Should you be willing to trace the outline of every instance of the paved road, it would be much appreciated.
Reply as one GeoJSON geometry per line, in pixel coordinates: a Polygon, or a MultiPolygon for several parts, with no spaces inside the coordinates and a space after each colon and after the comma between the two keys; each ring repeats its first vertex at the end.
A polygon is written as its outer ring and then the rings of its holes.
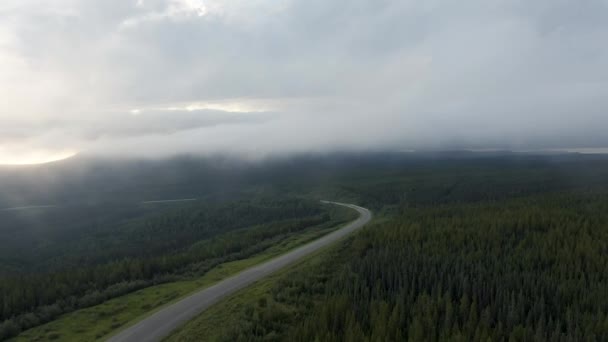
{"type": "Polygon", "coordinates": [[[371,220],[372,215],[369,210],[355,205],[325,201],[321,202],[328,204],[335,204],[351,208],[359,212],[359,218],[340,229],[310,243],[262,264],[255,266],[185,298],[157,312],[133,326],[110,338],[108,342],[126,342],[159,341],[166,337],[174,330],[195,317],[209,307],[223,298],[239,290],[272,273],[283,268],[308,255],[338,240],[363,226],[371,220]]]}
{"type": "Polygon", "coordinates": [[[32,209],[36,209],[53,208],[58,207],[55,205],[31,205],[29,206],[25,206],[6,208],[0,209],[0,211],[16,211],[32,209]]]}
{"type": "Polygon", "coordinates": [[[143,204],[147,204],[166,203],[171,203],[186,202],[197,201],[197,198],[189,198],[185,199],[180,199],[160,200],[146,201],[140,202],[143,204]]]}

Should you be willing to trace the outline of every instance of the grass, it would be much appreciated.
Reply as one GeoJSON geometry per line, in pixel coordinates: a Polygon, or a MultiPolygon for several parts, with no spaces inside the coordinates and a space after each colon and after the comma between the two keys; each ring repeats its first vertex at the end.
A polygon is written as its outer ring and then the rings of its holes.
{"type": "Polygon", "coordinates": [[[147,288],[113,299],[92,307],[79,310],[62,316],[58,319],[48,323],[26,331],[17,336],[13,341],[47,341],[51,340],[66,341],[93,341],[105,339],[124,328],[132,325],[163,307],[199,290],[210,286],[226,278],[250,267],[268,260],[322,236],[340,227],[337,225],[332,227],[312,227],[299,234],[289,237],[278,244],[264,251],[249,258],[220,264],[200,278],[163,284],[147,288]]]}

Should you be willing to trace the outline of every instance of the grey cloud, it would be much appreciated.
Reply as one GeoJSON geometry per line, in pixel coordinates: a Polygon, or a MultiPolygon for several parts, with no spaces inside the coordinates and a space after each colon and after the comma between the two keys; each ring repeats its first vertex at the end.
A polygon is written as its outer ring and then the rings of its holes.
{"type": "Polygon", "coordinates": [[[89,141],[94,140],[130,137],[134,138],[153,135],[162,136],[174,135],[184,131],[227,125],[258,125],[272,120],[273,114],[268,112],[262,113],[233,113],[215,110],[173,110],[151,109],[149,110],[137,110],[137,113],[130,113],[126,111],[99,113],[95,116],[87,119],[73,120],[52,120],[28,123],[5,122],[2,126],[7,127],[6,132],[0,129],[1,138],[0,142],[25,141],[32,139],[38,136],[51,135],[57,138],[68,136],[89,141]]]}
{"type": "MultiPolygon", "coordinates": [[[[608,138],[603,131],[608,125],[608,44],[608,3],[603,0],[574,1],[568,0],[475,0],[457,1],[369,0],[201,1],[210,8],[206,15],[167,14],[173,0],[144,1],[141,7],[134,1],[61,1],[49,6],[21,5],[0,13],[0,20],[11,20],[4,30],[15,40],[8,51],[27,60],[28,79],[57,77],[66,89],[53,95],[49,105],[28,107],[27,125],[17,117],[18,108],[0,108],[0,116],[14,123],[3,125],[4,140],[17,140],[23,136],[63,136],[59,142],[95,151],[119,154],[126,144],[132,153],[148,153],[150,146],[164,146],[153,150],[165,154],[193,151],[239,151],[261,153],[338,149],[493,148],[542,148],[608,146],[608,138]],[[219,100],[237,102],[243,99],[268,99],[278,104],[272,115],[209,113],[162,113],[155,110],[136,117],[111,114],[113,108],[158,108],[161,104],[219,100]],[[40,122],[56,122],[48,127],[40,122]]],[[[41,144],[51,139],[39,138],[41,144]]]]}
{"type": "Polygon", "coordinates": [[[84,129],[85,135],[89,138],[112,137],[133,137],[151,135],[170,135],[185,131],[224,125],[253,125],[265,123],[272,118],[272,113],[232,113],[220,111],[205,110],[187,111],[152,110],[145,110],[135,115],[121,115],[120,117],[114,116],[105,120],[96,122],[94,121],[84,125],[84,129]]]}

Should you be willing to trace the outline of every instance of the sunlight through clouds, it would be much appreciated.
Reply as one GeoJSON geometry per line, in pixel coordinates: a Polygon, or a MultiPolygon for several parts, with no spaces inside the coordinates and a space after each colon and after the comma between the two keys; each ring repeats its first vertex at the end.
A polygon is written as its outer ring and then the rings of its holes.
{"type": "Polygon", "coordinates": [[[27,165],[42,164],[67,159],[76,156],[77,152],[70,150],[59,150],[31,149],[20,147],[0,147],[0,165],[27,165]]]}
{"type": "Polygon", "coordinates": [[[210,8],[203,0],[169,0],[165,2],[163,6],[159,9],[155,6],[147,6],[150,1],[140,0],[136,3],[136,6],[142,13],[124,20],[119,27],[123,29],[133,28],[146,22],[152,22],[160,20],[174,20],[178,21],[190,18],[203,17],[209,14],[210,8]]]}

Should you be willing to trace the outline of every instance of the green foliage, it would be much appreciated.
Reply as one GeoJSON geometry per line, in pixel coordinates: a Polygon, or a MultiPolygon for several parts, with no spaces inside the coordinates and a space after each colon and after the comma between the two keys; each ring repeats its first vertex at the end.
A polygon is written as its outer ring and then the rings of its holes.
{"type": "Polygon", "coordinates": [[[607,319],[608,264],[604,254],[608,247],[608,195],[552,195],[495,204],[457,205],[409,210],[391,222],[372,227],[353,239],[353,246],[366,242],[369,247],[363,251],[349,248],[347,261],[333,275],[319,299],[322,303],[286,333],[289,340],[299,341],[322,340],[341,340],[356,330],[362,340],[399,340],[404,336],[413,341],[492,340],[554,340],[608,340],[607,319]]]}
{"type": "Polygon", "coordinates": [[[228,261],[243,259],[260,252],[296,233],[309,227],[336,223],[318,202],[285,199],[281,200],[246,202],[233,202],[215,207],[208,205],[194,209],[178,210],[157,217],[133,221],[114,231],[114,244],[130,256],[120,257],[121,253],[116,253],[118,259],[104,263],[92,262],[79,268],[64,271],[6,276],[0,279],[0,321],[5,321],[0,330],[3,337],[12,336],[17,332],[52,320],[64,313],[95,305],[115,297],[157,284],[203,275],[217,265],[228,261]],[[147,246],[143,252],[141,246],[147,246]]]}

